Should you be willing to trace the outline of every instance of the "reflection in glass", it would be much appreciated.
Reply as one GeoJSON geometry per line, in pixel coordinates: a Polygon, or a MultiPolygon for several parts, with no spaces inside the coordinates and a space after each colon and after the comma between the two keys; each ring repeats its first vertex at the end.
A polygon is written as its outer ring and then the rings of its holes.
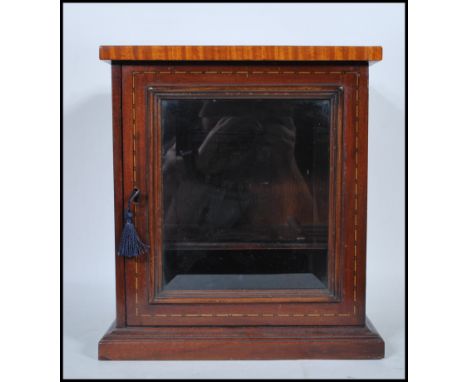
{"type": "Polygon", "coordinates": [[[168,290],[185,289],[278,289],[326,288],[327,271],[329,145],[329,123],[330,105],[328,100],[260,99],[161,100],[161,110],[163,141],[163,248],[164,288],[168,290]]]}

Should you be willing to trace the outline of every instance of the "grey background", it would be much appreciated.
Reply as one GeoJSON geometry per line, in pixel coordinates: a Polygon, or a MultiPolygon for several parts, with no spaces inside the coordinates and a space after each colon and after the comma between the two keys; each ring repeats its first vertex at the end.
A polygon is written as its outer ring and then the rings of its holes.
{"type": "Polygon", "coordinates": [[[64,346],[64,378],[400,378],[404,376],[404,152],[405,143],[404,120],[404,4],[103,4],[64,4],[63,99],[64,118],[63,133],[63,194],[64,346]],[[367,314],[386,342],[386,358],[376,361],[228,361],[209,362],[193,361],[97,362],[97,343],[115,317],[114,266],[114,244],[110,65],[98,60],[98,45],[133,45],[382,45],[384,50],[384,60],[370,67],[369,122],[368,230],[367,239],[367,314]]]}

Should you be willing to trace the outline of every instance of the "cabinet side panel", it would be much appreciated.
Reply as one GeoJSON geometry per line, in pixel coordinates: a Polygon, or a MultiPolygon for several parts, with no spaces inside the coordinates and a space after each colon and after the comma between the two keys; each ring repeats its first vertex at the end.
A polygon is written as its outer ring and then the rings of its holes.
{"type": "Polygon", "coordinates": [[[116,327],[126,327],[125,293],[125,259],[117,254],[118,245],[123,225],[123,189],[122,138],[122,66],[119,64],[112,64],[112,110],[113,132],[113,154],[114,188],[114,211],[115,233],[115,252],[116,274],[116,327]]]}
{"type": "Polygon", "coordinates": [[[358,278],[361,282],[357,290],[357,299],[362,302],[359,305],[359,313],[363,320],[365,320],[366,314],[365,308],[366,294],[366,269],[367,209],[367,189],[368,167],[368,62],[360,67],[360,78],[359,95],[357,103],[359,110],[359,119],[356,127],[355,158],[356,162],[359,163],[359,170],[357,186],[359,195],[359,216],[358,224],[360,229],[358,231],[359,234],[358,239],[359,247],[357,262],[357,274],[358,278]]]}

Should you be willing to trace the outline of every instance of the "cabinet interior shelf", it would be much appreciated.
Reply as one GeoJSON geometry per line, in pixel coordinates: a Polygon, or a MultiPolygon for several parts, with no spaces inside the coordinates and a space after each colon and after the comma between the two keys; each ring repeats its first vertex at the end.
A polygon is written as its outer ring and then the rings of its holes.
{"type": "Polygon", "coordinates": [[[194,251],[202,250],[207,251],[269,250],[326,250],[328,247],[328,230],[327,226],[304,226],[291,238],[287,239],[274,237],[268,230],[256,227],[246,230],[237,230],[233,232],[226,232],[220,231],[210,234],[200,231],[199,226],[184,227],[184,230],[178,231],[177,226],[165,225],[165,238],[163,246],[165,250],[194,251]]]}
{"type": "Polygon", "coordinates": [[[327,285],[323,282],[312,273],[297,273],[293,274],[199,274],[189,275],[185,274],[174,277],[164,288],[166,291],[179,290],[238,290],[261,289],[325,289],[327,285]]]}
{"type": "Polygon", "coordinates": [[[164,242],[164,250],[191,251],[220,251],[218,250],[227,251],[250,250],[325,250],[329,247],[326,242],[322,243],[259,243],[220,242],[213,243],[202,242],[164,242]]]}

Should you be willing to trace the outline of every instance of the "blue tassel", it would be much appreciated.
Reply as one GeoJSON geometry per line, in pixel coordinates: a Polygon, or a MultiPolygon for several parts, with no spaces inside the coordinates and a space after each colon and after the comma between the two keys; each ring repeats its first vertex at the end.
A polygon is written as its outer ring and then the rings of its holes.
{"type": "Polygon", "coordinates": [[[125,216],[126,222],[122,232],[118,251],[118,255],[131,258],[131,257],[135,257],[143,253],[148,252],[149,246],[141,241],[132,220],[133,215],[129,208],[125,210],[125,216]]]}

